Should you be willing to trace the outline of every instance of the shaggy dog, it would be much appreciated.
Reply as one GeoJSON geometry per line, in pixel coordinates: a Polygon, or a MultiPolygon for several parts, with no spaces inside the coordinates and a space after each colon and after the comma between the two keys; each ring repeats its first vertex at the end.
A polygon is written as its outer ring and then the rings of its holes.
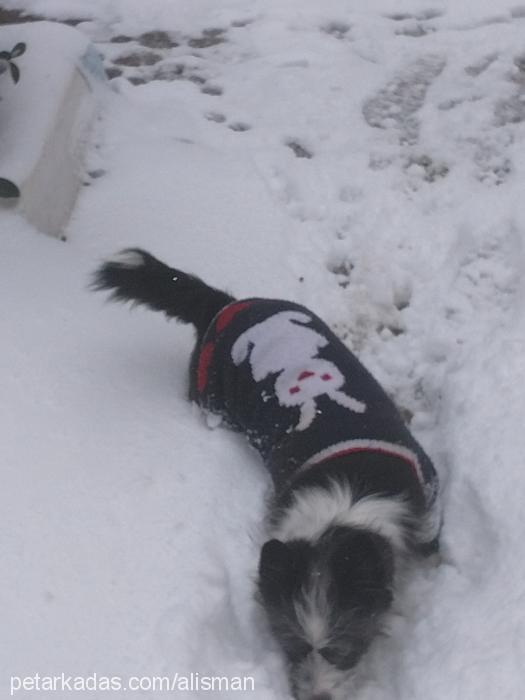
{"type": "Polygon", "coordinates": [[[356,665],[383,627],[393,599],[398,572],[414,557],[436,551],[440,519],[437,506],[438,480],[431,461],[407,429],[396,408],[382,388],[325,323],[305,307],[286,301],[258,298],[238,300],[191,275],[169,267],[141,249],[127,249],[95,271],[93,288],[112,291],[112,299],[145,305],[196,328],[197,340],[190,364],[190,398],[205,411],[217,415],[231,428],[242,432],[261,455],[274,480],[275,492],[269,515],[269,540],[262,546],[258,575],[258,592],[272,630],[286,657],[293,694],[300,700],[346,700],[356,665]]]}

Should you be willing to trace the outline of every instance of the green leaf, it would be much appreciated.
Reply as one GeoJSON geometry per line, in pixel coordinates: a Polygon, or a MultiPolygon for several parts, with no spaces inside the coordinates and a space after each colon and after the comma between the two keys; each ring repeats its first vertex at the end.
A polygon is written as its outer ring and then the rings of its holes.
{"type": "Polygon", "coordinates": [[[20,76],[20,71],[16,64],[10,62],[9,65],[11,73],[11,76],[15,84],[19,82],[20,76]]]}
{"type": "Polygon", "coordinates": [[[27,48],[25,43],[23,42],[18,42],[14,47],[11,52],[11,58],[15,58],[20,56],[25,53],[26,49],[27,48]]]}
{"type": "Polygon", "coordinates": [[[0,178],[0,198],[16,198],[20,197],[20,191],[16,184],[11,181],[4,178],[0,178]]]}

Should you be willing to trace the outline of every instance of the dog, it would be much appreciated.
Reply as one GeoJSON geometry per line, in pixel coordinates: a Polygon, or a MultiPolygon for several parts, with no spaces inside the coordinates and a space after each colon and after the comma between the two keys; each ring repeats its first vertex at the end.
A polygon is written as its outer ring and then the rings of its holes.
{"type": "Polygon", "coordinates": [[[254,298],[238,300],[226,292],[210,287],[199,278],[164,264],[143,249],[129,248],[104,263],[95,271],[92,288],[110,291],[112,300],[141,304],[195,327],[197,339],[190,361],[189,398],[228,427],[242,432],[259,452],[272,477],[275,488],[268,515],[269,536],[260,553],[257,590],[271,630],[287,660],[292,693],[299,700],[347,700],[358,662],[385,627],[400,573],[417,558],[437,551],[441,517],[438,505],[438,477],[430,459],[406,427],[395,405],[368,371],[321,319],[301,305],[284,300],[254,298]]]}

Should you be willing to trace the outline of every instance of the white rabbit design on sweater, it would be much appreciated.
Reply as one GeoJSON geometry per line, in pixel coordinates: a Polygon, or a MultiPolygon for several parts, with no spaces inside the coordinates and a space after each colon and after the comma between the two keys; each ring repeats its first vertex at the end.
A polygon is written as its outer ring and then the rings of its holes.
{"type": "Polygon", "coordinates": [[[232,347],[231,356],[234,363],[238,365],[249,358],[253,378],[257,383],[271,374],[276,374],[275,385],[275,394],[281,406],[298,406],[300,410],[300,418],[295,430],[305,430],[311,425],[317,414],[316,399],[322,395],[326,395],[335,402],[353,412],[364,413],[367,405],[340,390],[345,384],[344,376],[335,364],[318,356],[319,350],[330,342],[325,337],[306,325],[313,320],[307,315],[296,311],[282,311],[251,327],[241,334],[232,347]],[[283,354],[283,347],[288,348],[287,354],[283,354]]]}

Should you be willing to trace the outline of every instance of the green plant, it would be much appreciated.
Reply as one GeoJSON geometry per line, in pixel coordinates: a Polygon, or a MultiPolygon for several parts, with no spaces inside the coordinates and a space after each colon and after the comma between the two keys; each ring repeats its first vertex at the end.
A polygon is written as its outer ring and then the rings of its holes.
{"type": "Polygon", "coordinates": [[[20,78],[20,71],[13,59],[14,59],[24,54],[26,50],[26,45],[24,42],[20,42],[15,45],[11,51],[0,51],[0,74],[9,69],[13,81],[16,85],[20,78]]]}

